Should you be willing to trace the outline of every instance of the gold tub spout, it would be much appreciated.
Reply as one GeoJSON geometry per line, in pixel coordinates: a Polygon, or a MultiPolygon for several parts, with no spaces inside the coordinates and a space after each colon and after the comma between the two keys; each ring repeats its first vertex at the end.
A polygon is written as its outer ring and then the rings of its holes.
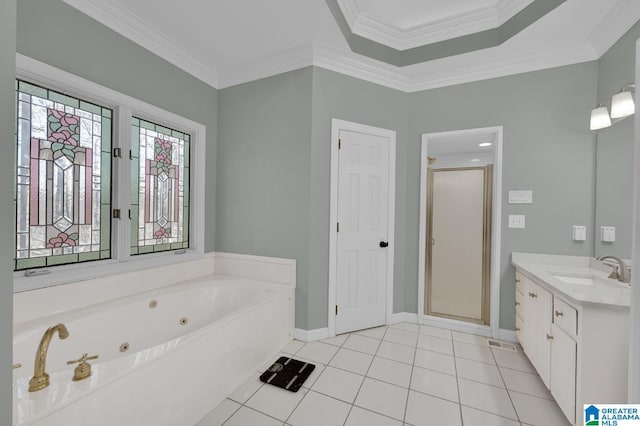
{"type": "Polygon", "coordinates": [[[41,390],[49,386],[49,376],[45,371],[48,348],[52,338],[56,332],[58,332],[60,339],[65,339],[70,335],[65,325],[60,323],[47,329],[42,337],[36,353],[34,371],[34,375],[29,382],[29,392],[33,392],[41,390]]]}

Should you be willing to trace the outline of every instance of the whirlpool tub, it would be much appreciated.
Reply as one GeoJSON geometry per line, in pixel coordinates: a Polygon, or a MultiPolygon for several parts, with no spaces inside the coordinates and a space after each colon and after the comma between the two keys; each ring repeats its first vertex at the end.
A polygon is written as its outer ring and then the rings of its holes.
{"type": "Polygon", "coordinates": [[[293,337],[294,305],[294,286],[252,279],[215,275],[211,275],[21,323],[14,325],[14,361],[23,364],[22,368],[14,370],[14,425],[172,425],[194,425],[240,384],[268,362],[270,358],[293,337]],[[33,372],[33,359],[42,334],[48,327],[59,323],[65,324],[70,336],[63,341],[54,335],[49,348],[46,367],[51,379],[50,387],[36,392],[28,393],[28,382],[33,372]],[[74,366],[67,366],[67,361],[79,358],[83,353],[100,356],[92,362],[93,374],[83,381],[72,381],[74,366]]]}

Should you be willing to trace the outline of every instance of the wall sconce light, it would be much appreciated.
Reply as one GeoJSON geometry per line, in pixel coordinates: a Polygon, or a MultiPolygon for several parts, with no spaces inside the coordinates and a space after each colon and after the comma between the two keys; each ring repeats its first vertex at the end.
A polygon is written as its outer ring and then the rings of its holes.
{"type": "Polygon", "coordinates": [[[635,84],[630,84],[623,87],[620,92],[612,97],[611,118],[624,118],[634,114],[635,112],[635,104],[632,93],[635,92],[635,84]]]}
{"type": "Polygon", "coordinates": [[[633,95],[635,92],[635,84],[631,83],[623,86],[621,90],[609,100],[600,103],[599,106],[591,111],[590,130],[598,130],[610,127],[614,118],[616,122],[635,114],[635,101],[633,95]],[[611,113],[610,115],[606,104],[611,102],[611,113]]]}
{"type": "Polygon", "coordinates": [[[591,111],[590,130],[598,130],[609,127],[612,125],[608,110],[606,106],[600,106],[591,111]]]}

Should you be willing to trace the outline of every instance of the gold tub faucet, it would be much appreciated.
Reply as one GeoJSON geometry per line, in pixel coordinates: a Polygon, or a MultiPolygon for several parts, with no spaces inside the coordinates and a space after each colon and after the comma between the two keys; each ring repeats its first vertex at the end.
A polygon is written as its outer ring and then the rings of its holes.
{"type": "Polygon", "coordinates": [[[69,332],[64,324],[60,323],[47,329],[42,337],[36,353],[34,371],[34,375],[29,382],[29,392],[33,392],[41,390],[49,386],[49,376],[45,370],[47,353],[50,342],[56,332],[58,332],[60,339],[65,339],[69,336],[69,332]]]}

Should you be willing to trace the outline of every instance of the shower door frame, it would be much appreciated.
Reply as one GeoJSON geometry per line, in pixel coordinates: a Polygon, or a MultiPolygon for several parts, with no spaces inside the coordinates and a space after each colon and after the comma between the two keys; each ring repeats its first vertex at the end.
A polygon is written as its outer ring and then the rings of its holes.
{"type": "Polygon", "coordinates": [[[422,134],[420,164],[421,168],[419,218],[420,225],[418,247],[418,312],[417,317],[418,323],[472,333],[512,341],[517,341],[515,330],[500,329],[500,286],[501,264],[502,188],[502,164],[503,126],[491,127],[460,130],[454,131],[422,134]],[[469,135],[492,136],[494,141],[493,184],[491,242],[490,305],[489,325],[477,324],[447,318],[425,315],[425,306],[424,299],[426,288],[425,284],[427,231],[427,182],[428,166],[427,161],[429,140],[444,137],[469,136],[469,135]]]}

